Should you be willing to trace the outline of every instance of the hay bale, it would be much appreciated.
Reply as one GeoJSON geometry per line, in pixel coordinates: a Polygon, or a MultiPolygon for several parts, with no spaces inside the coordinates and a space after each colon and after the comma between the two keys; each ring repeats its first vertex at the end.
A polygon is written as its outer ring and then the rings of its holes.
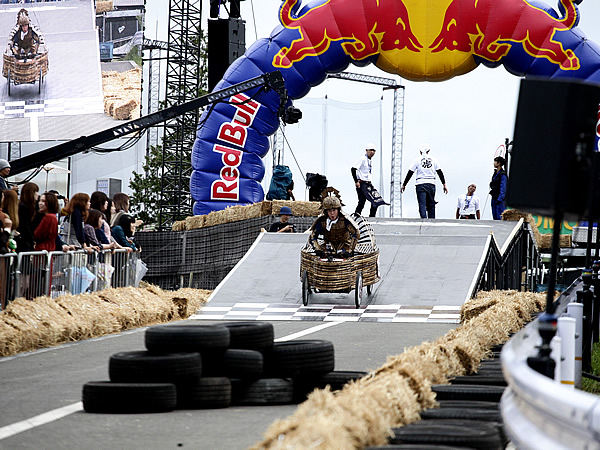
{"type": "Polygon", "coordinates": [[[141,97],[141,79],[142,73],[141,68],[137,67],[124,72],[108,71],[102,72],[102,80],[105,112],[112,117],[118,120],[132,120],[140,117],[141,97]]]}
{"type": "Polygon", "coordinates": [[[96,13],[99,14],[113,10],[113,1],[111,0],[97,0],[96,3],[96,13]]]}
{"type": "Polygon", "coordinates": [[[267,216],[272,214],[272,201],[270,201],[266,200],[266,201],[261,202],[261,216],[267,216]]]}
{"type": "Polygon", "coordinates": [[[205,225],[205,220],[206,216],[204,215],[198,215],[196,216],[191,216],[186,218],[185,221],[185,230],[189,230],[203,228],[205,225]]]}
{"type": "Polygon", "coordinates": [[[0,313],[0,356],[7,356],[26,351],[58,345],[63,343],[107,335],[133,328],[184,319],[195,313],[205,302],[211,291],[191,289],[182,289],[172,292],[163,290],[150,284],[147,288],[112,288],[92,294],[72,295],[62,296],[56,299],[48,297],[40,297],[33,300],[17,299],[9,304],[5,310],[0,313]]]}
{"type": "Polygon", "coordinates": [[[410,423],[418,419],[420,410],[434,403],[434,395],[430,390],[431,384],[447,383],[449,377],[476,372],[481,360],[488,356],[491,346],[506,342],[510,333],[517,331],[523,326],[532,312],[541,310],[544,303],[544,294],[512,291],[505,292],[482,293],[479,305],[487,305],[487,309],[482,306],[478,314],[434,342],[426,342],[406,350],[400,355],[388,359],[385,365],[354,383],[347,386],[335,396],[328,391],[315,390],[291,417],[277,421],[267,430],[263,441],[254,445],[253,449],[282,448],[360,448],[386,443],[391,427],[410,423]]]}

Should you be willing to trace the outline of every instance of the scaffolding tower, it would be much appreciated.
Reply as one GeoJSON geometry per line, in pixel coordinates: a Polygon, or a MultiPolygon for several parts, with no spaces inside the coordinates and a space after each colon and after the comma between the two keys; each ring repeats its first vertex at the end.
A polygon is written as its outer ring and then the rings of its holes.
{"type": "MultiPolygon", "coordinates": [[[[189,101],[200,96],[201,82],[201,73],[202,5],[200,0],[170,0],[169,17],[169,28],[167,54],[166,95],[166,108],[189,101]]],[[[165,123],[162,153],[163,157],[161,189],[158,217],[159,229],[169,229],[173,223],[192,214],[192,201],[189,184],[192,170],[191,163],[191,155],[201,111],[195,110],[169,120],[165,123]]]]}

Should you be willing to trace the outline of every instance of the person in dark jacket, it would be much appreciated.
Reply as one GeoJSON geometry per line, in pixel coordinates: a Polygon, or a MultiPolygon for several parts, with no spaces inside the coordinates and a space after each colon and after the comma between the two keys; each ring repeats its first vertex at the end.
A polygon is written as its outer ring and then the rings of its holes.
{"type": "Polygon", "coordinates": [[[360,232],[341,211],[341,203],[337,197],[329,196],[324,199],[322,204],[323,214],[318,217],[310,228],[311,232],[309,241],[315,250],[316,254],[322,256],[340,256],[344,258],[352,256],[355,248],[360,238],[360,232]]]}
{"type": "Polygon", "coordinates": [[[492,215],[494,220],[502,220],[502,213],[506,208],[506,198],[507,176],[506,172],[504,169],[505,159],[499,155],[498,157],[494,158],[494,172],[490,184],[490,188],[492,215]]]}
{"type": "Polygon", "coordinates": [[[295,228],[294,224],[290,223],[289,220],[292,215],[292,211],[290,207],[284,206],[280,209],[279,217],[280,215],[280,219],[278,222],[274,222],[269,228],[269,232],[295,232],[295,228]]]}
{"type": "Polygon", "coordinates": [[[39,196],[39,188],[36,183],[29,182],[24,184],[21,192],[18,212],[19,224],[17,230],[19,233],[15,240],[17,245],[17,252],[25,252],[34,251],[35,242],[34,235],[34,220],[37,210],[37,203],[39,196]]]}
{"type": "Polygon", "coordinates": [[[129,214],[124,213],[120,216],[117,224],[112,229],[112,235],[118,244],[125,248],[132,249],[133,251],[138,250],[138,248],[133,239],[133,236],[135,232],[135,225],[136,221],[134,217],[129,214]]]}

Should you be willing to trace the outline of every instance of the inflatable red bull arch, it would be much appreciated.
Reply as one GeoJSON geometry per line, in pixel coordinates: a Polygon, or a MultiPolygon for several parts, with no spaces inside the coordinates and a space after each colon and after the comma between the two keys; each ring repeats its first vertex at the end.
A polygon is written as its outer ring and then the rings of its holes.
{"type": "MultiPolygon", "coordinates": [[[[322,83],[328,74],[344,71],[350,64],[363,67],[372,63],[382,70],[410,80],[442,81],[468,72],[479,66],[496,67],[502,64],[507,71],[517,76],[580,80],[600,84],[600,47],[587,39],[582,31],[578,29],[580,0],[559,0],[557,10],[542,1],[528,0],[313,0],[303,4],[298,0],[284,0],[279,10],[280,26],[274,29],[269,37],[258,40],[229,68],[215,91],[275,70],[281,70],[290,99],[298,99],[306,95],[312,87],[322,83]]],[[[201,119],[192,153],[192,175],[190,185],[196,216],[238,204],[256,203],[265,199],[261,183],[265,171],[262,159],[269,150],[269,136],[278,129],[279,95],[273,91],[261,91],[257,88],[244,94],[238,94],[227,103],[220,103],[201,119]]]]}

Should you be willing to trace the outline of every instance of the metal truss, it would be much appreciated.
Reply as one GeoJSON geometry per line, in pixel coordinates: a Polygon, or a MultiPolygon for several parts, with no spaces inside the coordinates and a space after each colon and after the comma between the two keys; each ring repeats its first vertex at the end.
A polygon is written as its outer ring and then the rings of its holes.
{"type": "MultiPolygon", "coordinates": [[[[187,102],[199,96],[201,67],[202,5],[200,0],[170,0],[169,15],[169,30],[167,46],[166,105],[168,107],[187,102]]],[[[196,134],[196,128],[202,111],[194,110],[168,120],[165,124],[163,143],[163,168],[158,218],[160,229],[170,228],[173,223],[192,214],[192,201],[189,184],[192,170],[191,163],[191,154],[196,134]]]]}
{"type": "Polygon", "coordinates": [[[394,90],[394,96],[392,143],[391,179],[390,194],[390,217],[402,217],[402,198],[401,194],[402,172],[403,134],[404,112],[404,93],[405,87],[397,84],[396,80],[388,78],[345,72],[334,74],[330,74],[327,78],[335,78],[384,86],[383,90],[394,90]]]}

